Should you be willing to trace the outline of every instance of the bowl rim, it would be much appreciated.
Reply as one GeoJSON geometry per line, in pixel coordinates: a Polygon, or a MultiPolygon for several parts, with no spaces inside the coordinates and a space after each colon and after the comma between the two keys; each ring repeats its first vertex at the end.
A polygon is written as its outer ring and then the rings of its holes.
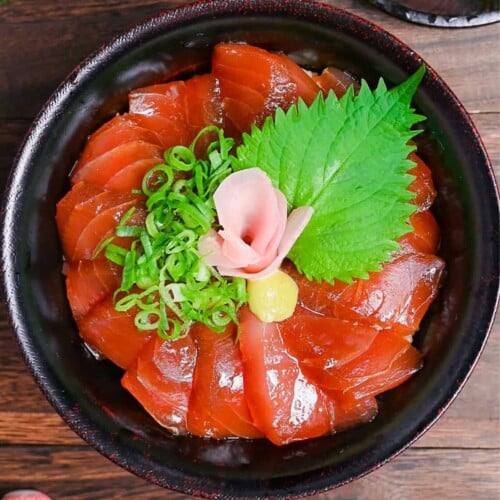
{"type": "MultiPolygon", "coordinates": [[[[64,385],[58,377],[44,366],[23,317],[23,300],[19,288],[15,255],[16,221],[19,215],[17,204],[22,199],[25,185],[27,185],[30,160],[45,130],[58,120],[57,110],[72,98],[73,93],[116,57],[145,40],[153,39],[156,35],[166,30],[208,19],[212,16],[240,16],[247,11],[254,15],[271,17],[279,15],[311,23],[317,23],[319,11],[327,19],[340,19],[367,34],[373,32],[383,36],[390,49],[401,55],[407,70],[424,63],[428,73],[437,83],[458,112],[465,126],[472,132],[476,145],[484,157],[484,164],[489,173],[496,197],[492,205],[500,206],[498,191],[490,159],[474,124],[462,104],[446,84],[428,64],[402,41],[377,25],[355,14],[324,3],[299,0],[290,0],[286,2],[250,0],[242,7],[241,2],[233,0],[203,0],[164,11],[140,23],[112,39],[89,56],[67,76],[47,101],[33,122],[13,163],[4,195],[2,219],[2,276],[10,322],[25,361],[44,395],[71,429],[99,452],[118,465],[142,478],[175,491],[206,497],[212,496],[225,497],[228,491],[224,478],[191,477],[180,470],[172,470],[169,478],[152,475],[146,459],[133,464],[116,450],[124,445],[114,442],[105,430],[99,428],[89,432],[95,425],[64,391],[64,385]]],[[[429,429],[452,402],[469,377],[484,348],[494,320],[500,294],[497,259],[497,272],[490,284],[489,297],[494,304],[491,313],[482,326],[484,332],[475,345],[461,371],[456,389],[451,396],[447,393],[439,403],[440,409],[430,418],[423,419],[413,437],[402,444],[398,441],[393,444],[388,455],[372,457],[369,468],[348,471],[340,481],[332,482],[332,471],[327,468],[307,473],[307,480],[301,477],[294,483],[285,477],[280,488],[272,489],[268,484],[240,483],[238,487],[249,487],[252,493],[270,494],[275,498],[289,498],[320,493],[347,483],[376,469],[405,450],[424,432],[429,429]]],[[[233,490],[228,498],[236,498],[233,490]]],[[[499,248],[498,235],[495,244],[499,248]]],[[[247,496],[249,489],[243,490],[247,496]]]]}

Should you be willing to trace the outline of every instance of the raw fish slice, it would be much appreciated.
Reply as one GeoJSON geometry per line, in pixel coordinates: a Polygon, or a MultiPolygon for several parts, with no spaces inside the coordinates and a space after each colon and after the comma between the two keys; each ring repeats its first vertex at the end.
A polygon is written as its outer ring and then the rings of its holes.
{"type": "Polygon", "coordinates": [[[266,98],[258,88],[260,83],[254,81],[250,78],[246,78],[252,75],[252,71],[239,70],[235,68],[231,72],[231,77],[239,80],[235,81],[225,77],[223,85],[224,91],[224,96],[232,96],[224,99],[234,99],[237,103],[241,102],[241,98],[237,100],[235,96],[239,96],[243,90],[242,87],[244,87],[244,110],[251,110],[252,115],[252,119],[255,119],[255,110],[259,110],[263,109],[266,103],[266,98]]]}
{"type": "Polygon", "coordinates": [[[123,168],[109,179],[104,186],[107,189],[116,191],[129,192],[135,189],[141,189],[143,177],[150,169],[159,164],[163,163],[162,159],[154,158],[139,160],[123,168]]]}
{"type": "Polygon", "coordinates": [[[243,44],[234,44],[222,43],[215,46],[212,62],[212,72],[219,82],[222,102],[228,121],[227,125],[231,133],[238,134],[249,131],[252,123],[261,125],[265,117],[272,114],[278,107],[286,109],[300,97],[308,104],[312,102],[320,90],[318,86],[308,74],[289,58],[279,54],[274,54],[260,48],[243,44]],[[238,103],[241,103],[241,113],[238,112],[238,103]],[[252,111],[252,116],[248,115],[249,107],[252,111]]]}
{"type": "Polygon", "coordinates": [[[236,334],[236,324],[231,324],[223,334],[217,334],[202,324],[196,323],[191,329],[190,333],[197,348],[197,360],[193,380],[193,387],[189,404],[187,420],[189,432],[200,437],[211,437],[219,439],[232,436],[250,438],[262,437],[261,433],[251,424],[252,419],[248,409],[243,386],[243,369],[240,350],[235,342],[236,334]]]}
{"type": "Polygon", "coordinates": [[[212,74],[204,74],[206,75],[195,76],[185,82],[185,115],[187,124],[194,137],[199,130],[208,125],[212,124],[222,126],[223,124],[223,112],[218,82],[212,74]]]}
{"type": "Polygon", "coordinates": [[[122,378],[122,386],[128,390],[140,403],[149,414],[160,424],[176,434],[185,434],[187,430],[187,416],[188,406],[192,385],[192,380],[196,359],[196,349],[190,336],[171,341],[164,341],[155,335],[145,346],[135,361],[127,370],[122,378]]]}
{"type": "Polygon", "coordinates": [[[335,67],[328,67],[324,69],[320,75],[313,76],[313,79],[321,89],[325,95],[331,90],[335,93],[338,98],[342,97],[350,86],[352,85],[356,92],[359,88],[359,84],[356,79],[349,74],[335,67]]]}
{"type": "Polygon", "coordinates": [[[416,194],[416,196],[411,202],[418,206],[417,211],[425,211],[431,207],[437,195],[433,182],[431,170],[416,153],[411,153],[408,158],[418,164],[407,172],[417,177],[410,185],[408,189],[416,194]]]}
{"type": "Polygon", "coordinates": [[[251,124],[255,123],[255,111],[250,105],[240,100],[229,97],[226,97],[223,102],[224,106],[225,124],[224,129],[226,137],[227,136],[235,138],[240,138],[243,132],[250,132],[251,124]]]}
{"type": "Polygon", "coordinates": [[[406,253],[418,253],[435,254],[438,248],[440,236],[439,227],[433,215],[428,209],[424,211],[415,213],[409,218],[409,222],[413,228],[412,232],[405,235],[398,240],[401,247],[394,255],[402,255],[406,253]]]}
{"type": "MultiPolygon", "coordinates": [[[[102,243],[109,238],[115,235],[115,230],[117,225],[125,214],[133,207],[137,207],[137,202],[134,200],[111,208],[98,214],[87,226],[78,239],[77,243],[72,254],[68,254],[68,260],[82,260],[94,258],[104,258],[103,253],[97,253],[102,243]]],[[[127,222],[127,226],[138,226],[144,223],[146,216],[146,212],[139,208],[127,222]]],[[[135,238],[129,237],[114,237],[113,244],[128,249],[135,238]]]]}
{"type": "Polygon", "coordinates": [[[354,399],[351,395],[343,396],[338,395],[331,397],[335,402],[335,431],[339,432],[361,424],[367,423],[373,420],[376,416],[378,412],[378,405],[375,397],[370,396],[360,400],[354,399]]]}
{"type": "Polygon", "coordinates": [[[162,162],[163,154],[163,149],[154,144],[138,140],[120,145],[89,162],[75,172],[71,179],[73,183],[83,181],[95,184],[101,186],[105,186],[112,177],[128,166],[138,161],[143,160],[156,159],[158,164],[162,162]]]}
{"type": "Polygon", "coordinates": [[[392,389],[402,384],[422,368],[422,357],[420,352],[411,345],[408,350],[404,351],[393,361],[388,369],[369,379],[356,386],[351,392],[356,399],[361,399],[366,397],[375,396],[392,389]]]}
{"type": "Polygon", "coordinates": [[[375,328],[336,318],[305,314],[299,309],[292,317],[278,324],[278,328],[289,353],[296,358],[302,366],[309,365],[319,368],[325,369],[333,367],[339,367],[350,361],[366,351],[370,346],[379,332],[375,328]]]}
{"type": "Polygon", "coordinates": [[[78,183],[58,204],[56,214],[56,219],[64,250],[67,252],[67,258],[73,252],[79,237],[84,229],[89,225],[98,214],[103,212],[108,209],[133,200],[132,195],[121,193],[112,193],[105,191],[101,188],[97,190],[92,185],[91,189],[86,189],[86,183],[78,183]],[[89,198],[84,198],[86,194],[90,194],[89,198]]]}
{"type": "MultiPolygon", "coordinates": [[[[222,125],[222,107],[219,95],[218,83],[213,75],[207,73],[206,75],[196,76],[186,81],[178,81],[146,87],[133,91],[130,96],[130,109],[134,116],[142,116],[141,122],[146,128],[150,128],[160,134],[163,146],[168,147],[180,144],[188,145],[202,128],[210,124],[222,125]]],[[[208,145],[204,140],[204,146],[208,145]]]]}
{"type": "Polygon", "coordinates": [[[144,345],[151,337],[151,332],[140,332],[135,325],[134,316],[137,311],[133,309],[127,312],[117,312],[114,307],[113,300],[110,296],[92,308],[90,312],[77,322],[80,335],[84,341],[118,366],[125,369],[133,363],[144,345]]]}
{"type": "Polygon", "coordinates": [[[367,322],[385,328],[389,328],[404,335],[413,333],[418,330],[421,320],[433,300],[437,296],[440,278],[444,268],[444,263],[438,256],[422,254],[408,254],[386,264],[380,273],[371,273],[369,280],[359,280],[351,285],[337,283],[334,287],[337,293],[334,302],[335,316],[343,318],[367,322]]]}
{"type": "Polygon", "coordinates": [[[157,114],[149,115],[138,114],[131,114],[134,120],[141,126],[153,132],[159,140],[163,150],[165,150],[177,145],[189,145],[191,135],[184,120],[180,120],[172,119],[166,116],[157,114]]]}
{"type": "Polygon", "coordinates": [[[304,373],[315,383],[326,390],[344,393],[350,392],[355,399],[359,399],[379,394],[400,384],[420,368],[421,357],[417,350],[403,338],[388,331],[381,331],[368,349],[364,353],[353,360],[339,367],[324,369],[320,366],[302,365],[304,373]],[[410,356],[406,356],[407,351],[410,351],[410,356]]]}
{"type": "Polygon", "coordinates": [[[242,355],[245,393],[251,414],[256,426],[275,444],[282,445],[295,441],[319,436],[329,432],[332,426],[329,402],[324,394],[306,379],[296,360],[288,354],[276,323],[264,323],[251,313],[247,307],[243,307],[240,314],[240,331],[239,342],[242,355]]]}
{"type": "Polygon", "coordinates": [[[117,115],[103,125],[89,137],[81,156],[72,174],[74,174],[89,162],[97,158],[103,154],[123,144],[139,140],[159,146],[160,142],[154,133],[137,125],[137,123],[127,114],[122,115],[117,115]]]}
{"type": "MultiPolygon", "coordinates": [[[[195,138],[199,131],[208,125],[216,125],[220,127],[224,126],[223,111],[218,82],[212,74],[207,74],[194,77],[186,81],[186,94],[185,99],[186,117],[186,121],[190,134],[189,143],[195,138]]],[[[198,140],[195,151],[198,156],[203,156],[209,144],[216,139],[216,134],[207,134],[198,140]]]]}
{"type": "Polygon", "coordinates": [[[74,318],[77,320],[86,315],[91,309],[95,305],[112,293],[120,286],[121,280],[121,267],[118,266],[105,259],[98,259],[67,263],[65,266],[67,295],[74,318]]]}
{"type": "MultiPolygon", "coordinates": [[[[136,211],[131,218],[127,221],[127,225],[142,225],[145,219],[145,212],[142,208],[139,197],[122,193],[114,193],[106,192],[110,198],[120,195],[128,198],[124,200],[115,198],[115,204],[85,204],[82,210],[74,210],[68,221],[67,227],[62,236],[63,249],[66,259],[70,261],[89,260],[97,257],[103,259],[102,253],[96,256],[96,252],[101,244],[109,237],[114,236],[116,227],[122,218],[132,207],[136,207],[136,211]]],[[[114,237],[113,244],[128,248],[133,239],[114,237]]]]}
{"type": "Polygon", "coordinates": [[[93,199],[97,195],[102,194],[102,188],[88,183],[80,182],[82,183],[75,184],[67,194],[57,203],[56,210],[56,219],[60,236],[62,235],[67,226],[68,220],[73,210],[78,209],[78,210],[86,203],[93,199]]]}
{"type": "Polygon", "coordinates": [[[320,314],[358,322],[383,328],[389,328],[403,335],[411,334],[417,330],[421,320],[431,303],[437,294],[441,275],[444,269],[444,263],[438,256],[423,254],[406,254],[385,264],[381,272],[371,273],[369,279],[365,280],[356,279],[351,285],[338,281],[331,285],[324,282],[320,284],[310,282],[296,271],[293,265],[287,264],[285,269],[295,280],[299,287],[299,304],[309,310],[320,314]]]}
{"type": "Polygon", "coordinates": [[[185,81],[178,80],[166,83],[153,85],[136,89],[129,94],[129,107],[130,113],[148,116],[159,115],[174,120],[179,120],[185,123],[185,106],[184,102],[185,90],[185,81]]]}

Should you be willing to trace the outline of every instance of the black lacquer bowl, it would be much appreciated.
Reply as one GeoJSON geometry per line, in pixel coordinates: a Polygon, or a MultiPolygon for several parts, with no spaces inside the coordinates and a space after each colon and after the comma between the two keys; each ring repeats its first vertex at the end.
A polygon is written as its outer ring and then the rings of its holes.
{"type": "Polygon", "coordinates": [[[165,487],[201,496],[240,497],[285,497],[310,494],[341,485],[378,467],[413,442],[449,405],[469,375],[485,343],[494,316],[497,298],[499,271],[498,195],[490,163],[476,130],[460,103],[430,67],[415,100],[418,110],[429,117],[420,144],[421,154],[432,168],[439,194],[434,211],[443,230],[441,253],[447,264],[447,275],[439,297],[427,315],[417,340],[426,353],[425,366],[411,381],[381,398],[381,411],[375,421],[354,430],[279,448],[264,440],[250,441],[234,440],[219,442],[189,437],[173,437],[158,426],[120,386],[120,371],[109,363],[96,361],[82,346],[66,300],[62,273],[62,254],[55,225],[55,204],[69,188],[68,175],[89,134],[116,112],[124,110],[128,91],[137,87],[207,69],[213,45],[220,41],[245,41],[273,50],[283,50],[309,69],[337,65],[374,84],[380,74],[390,83],[400,82],[423,63],[414,52],[387,33],[360,18],[328,6],[296,0],[277,2],[251,0],[246,2],[210,1],[163,13],[110,42],[76,69],[56,91],[35,121],[16,161],[5,197],[2,253],[5,288],[13,327],[31,370],[50,402],[74,430],[101,453],[140,476],[165,487]]]}

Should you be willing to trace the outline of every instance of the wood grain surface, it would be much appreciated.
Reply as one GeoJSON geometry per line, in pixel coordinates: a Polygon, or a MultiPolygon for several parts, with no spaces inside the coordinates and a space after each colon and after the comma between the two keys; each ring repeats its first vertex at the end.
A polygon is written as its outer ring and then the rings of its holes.
{"type": "MultiPolygon", "coordinates": [[[[167,8],[186,3],[182,1],[122,0],[0,0],[0,186],[3,191],[14,155],[34,116],[62,79],[86,56],[112,37],[134,24],[167,8]]],[[[498,369],[500,358],[500,322],[497,318],[484,354],[462,393],[435,426],[399,457],[371,474],[337,490],[315,497],[321,499],[433,499],[443,497],[450,499],[500,499],[500,380],[498,369]]],[[[88,446],[66,426],[44,398],[25,366],[11,331],[4,304],[0,302],[0,495],[13,488],[35,487],[44,491],[55,499],[162,498],[178,499],[187,497],[154,486],[113,464],[88,446]]],[[[352,0],[331,0],[330,3],[364,17],[384,27],[413,48],[440,74],[463,103],[477,125],[495,168],[498,180],[500,173],[500,24],[461,30],[449,30],[412,25],[391,17],[371,6],[368,2],[352,0]]]]}

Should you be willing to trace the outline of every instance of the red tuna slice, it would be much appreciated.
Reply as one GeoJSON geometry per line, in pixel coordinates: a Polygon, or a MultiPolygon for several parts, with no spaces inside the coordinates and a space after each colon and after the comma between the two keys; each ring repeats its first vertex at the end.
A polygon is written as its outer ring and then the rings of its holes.
{"type": "Polygon", "coordinates": [[[371,396],[375,396],[392,389],[402,384],[418,371],[422,366],[422,357],[420,352],[411,345],[408,349],[404,351],[393,361],[388,369],[369,379],[356,386],[351,392],[356,399],[361,399],[371,396]]]}
{"type": "Polygon", "coordinates": [[[439,227],[433,215],[428,209],[424,211],[415,213],[410,217],[409,222],[413,228],[413,231],[405,235],[398,240],[401,247],[394,255],[401,255],[407,253],[418,253],[435,254],[438,248],[440,237],[439,227]]]}
{"type": "Polygon", "coordinates": [[[202,324],[196,322],[191,329],[190,333],[197,348],[197,360],[193,380],[193,387],[190,400],[187,419],[189,432],[200,437],[211,437],[216,438],[237,437],[254,438],[263,436],[252,424],[252,420],[244,393],[243,382],[243,367],[239,348],[235,342],[236,334],[236,326],[232,323],[223,334],[217,334],[202,324]]]}
{"type": "Polygon", "coordinates": [[[335,414],[335,431],[339,432],[371,421],[375,418],[378,412],[378,405],[375,397],[369,396],[363,399],[356,399],[350,394],[345,395],[337,393],[327,392],[328,396],[330,396],[334,402],[335,414]]]}
{"type": "Polygon", "coordinates": [[[196,359],[196,349],[190,336],[171,341],[164,341],[154,334],[153,338],[147,343],[135,361],[127,370],[122,378],[122,386],[128,390],[140,403],[149,414],[160,424],[176,434],[185,434],[187,430],[187,414],[193,375],[196,359]]]}
{"type": "Polygon", "coordinates": [[[298,360],[301,365],[310,365],[324,369],[341,366],[355,358],[367,350],[377,335],[379,331],[366,325],[357,324],[353,322],[330,317],[302,314],[296,311],[292,317],[277,324],[282,338],[289,352],[298,360]]]}
{"type": "Polygon", "coordinates": [[[263,323],[245,307],[243,307],[240,314],[240,331],[239,342],[242,355],[245,393],[253,420],[258,428],[276,445],[283,445],[293,441],[316,437],[329,432],[332,428],[330,403],[323,393],[306,379],[297,362],[287,351],[276,323],[263,323]]]}
{"type": "Polygon", "coordinates": [[[66,287],[67,295],[74,318],[77,320],[83,317],[90,311],[92,307],[111,294],[121,285],[121,272],[122,268],[105,259],[100,259],[96,260],[88,260],[65,264],[66,280],[66,287]]]}
{"type": "Polygon", "coordinates": [[[310,282],[302,275],[298,274],[293,266],[287,264],[285,269],[296,281],[299,287],[299,302],[304,308],[322,315],[345,319],[383,328],[389,328],[403,335],[413,333],[418,329],[420,322],[438,291],[440,278],[444,269],[444,263],[438,256],[423,254],[405,254],[385,264],[381,272],[371,274],[368,280],[356,280],[350,285],[337,281],[332,285],[324,282],[320,284],[310,282]]]}
{"type": "Polygon", "coordinates": [[[431,170],[416,153],[411,153],[408,158],[415,162],[416,166],[409,170],[408,173],[417,177],[410,185],[408,189],[415,193],[416,197],[411,202],[418,206],[417,211],[425,211],[431,207],[437,195],[433,182],[431,170]]]}
{"type": "Polygon", "coordinates": [[[179,80],[166,83],[156,84],[149,86],[136,89],[129,93],[129,107],[130,113],[139,114],[147,116],[159,115],[174,120],[178,120],[182,122],[186,121],[184,100],[185,94],[185,82],[179,80]]]}
{"type": "Polygon", "coordinates": [[[260,48],[244,44],[221,43],[215,47],[212,62],[212,72],[219,82],[221,98],[227,121],[226,125],[231,133],[239,135],[243,132],[248,132],[252,123],[261,125],[265,117],[274,113],[277,108],[286,109],[300,97],[308,104],[312,102],[320,90],[318,86],[311,77],[289,58],[280,54],[274,54],[260,48]]]}
{"type": "MultiPolygon", "coordinates": [[[[145,218],[145,212],[142,207],[142,198],[136,195],[107,191],[103,191],[85,202],[75,206],[67,220],[65,227],[59,227],[65,257],[69,261],[91,260],[95,257],[95,253],[103,241],[115,234],[115,228],[127,211],[133,207],[138,208],[126,225],[141,225],[145,218]]],[[[112,243],[128,248],[132,240],[131,238],[115,238],[112,243]]],[[[98,258],[104,258],[101,253],[98,258]]]]}
{"type": "Polygon", "coordinates": [[[313,77],[313,79],[321,89],[325,95],[330,91],[333,91],[336,95],[339,98],[343,96],[350,86],[353,86],[356,92],[359,88],[359,84],[355,78],[338,68],[334,67],[328,67],[323,70],[321,74],[313,77]]]}
{"type": "Polygon", "coordinates": [[[144,345],[151,337],[151,332],[140,332],[135,325],[134,318],[136,310],[131,310],[127,312],[119,312],[115,310],[112,296],[110,296],[92,308],[90,312],[77,322],[80,335],[84,341],[118,366],[125,369],[133,363],[144,345]]]}
{"type": "Polygon", "coordinates": [[[74,186],[58,203],[56,209],[56,218],[59,232],[65,251],[73,249],[81,233],[84,229],[95,217],[99,213],[117,205],[127,202],[131,200],[130,195],[117,193],[111,193],[88,183],[81,182],[74,186]]]}
{"type": "Polygon", "coordinates": [[[167,83],[151,85],[132,91],[129,96],[129,106],[131,114],[139,125],[154,132],[159,138],[164,149],[177,145],[188,145],[192,135],[187,123],[185,102],[186,92],[186,85],[184,81],[175,81],[167,83]]]}
{"type": "Polygon", "coordinates": [[[402,383],[419,369],[421,364],[421,357],[417,350],[403,338],[388,331],[381,331],[366,352],[340,367],[334,367],[325,370],[321,367],[303,366],[304,373],[314,382],[326,390],[344,393],[350,392],[355,399],[359,399],[377,395],[402,383]]]}
{"type": "Polygon", "coordinates": [[[203,127],[211,124],[222,125],[222,107],[219,95],[218,83],[214,76],[209,74],[194,77],[185,81],[177,81],[149,86],[133,91],[130,95],[130,109],[135,117],[141,116],[140,122],[146,127],[156,131],[162,138],[162,146],[168,147],[180,144],[185,145],[189,144],[203,127]]]}
{"type": "MultiPolygon", "coordinates": [[[[190,142],[195,138],[199,131],[208,125],[212,125],[223,126],[223,112],[218,83],[213,74],[207,74],[194,77],[186,81],[186,94],[185,98],[186,114],[186,120],[190,134],[190,142]]],[[[206,151],[208,144],[218,138],[212,133],[200,138],[195,151],[198,156],[202,156],[206,151]]]]}
{"type": "MultiPolygon", "coordinates": [[[[112,177],[130,165],[142,160],[147,160],[156,159],[155,164],[162,163],[163,159],[163,149],[157,145],[138,140],[120,145],[104,153],[75,171],[72,177],[72,183],[83,181],[105,187],[112,177]]],[[[134,186],[131,188],[139,188],[140,184],[134,186]]]]}
{"type": "Polygon", "coordinates": [[[135,189],[141,189],[143,179],[146,173],[152,168],[162,163],[163,163],[162,159],[154,158],[139,160],[132,163],[122,169],[111,177],[109,179],[104,186],[106,188],[114,191],[129,192],[135,189]]]}
{"type": "Polygon", "coordinates": [[[158,138],[163,149],[165,150],[177,145],[189,145],[191,134],[186,124],[185,120],[179,120],[173,119],[157,114],[150,115],[136,114],[131,114],[133,118],[140,126],[152,131],[158,138]]]}
{"type": "Polygon", "coordinates": [[[160,146],[161,145],[155,133],[137,125],[137,123],[127,114],[122,115],[117,115],[103,125],[89,137],[82,154],[72,174],[74,174],[88,163],[120,145],[136,141],[142,141],[160,146]]]}
{"type": "Polygon", "coordinates": [[[218,84],[218,82],[212,74],[206,74],[197,76],[185,81],[185,105],[186,121],[194,137],[199,130],[208,125],[212,124],[222,126],[223,122],[223,113],[218,84]]]}
{"type": "Polygon", "coordinates": [[[75,209],[81,209],[81,207],[95,196],[103,193],[102,188],[91,184],[82,182],[73,186],[69,192],[57,203],[56,210],[56,219],[60,235],[62,235],[71,214],[75,209]]]}

